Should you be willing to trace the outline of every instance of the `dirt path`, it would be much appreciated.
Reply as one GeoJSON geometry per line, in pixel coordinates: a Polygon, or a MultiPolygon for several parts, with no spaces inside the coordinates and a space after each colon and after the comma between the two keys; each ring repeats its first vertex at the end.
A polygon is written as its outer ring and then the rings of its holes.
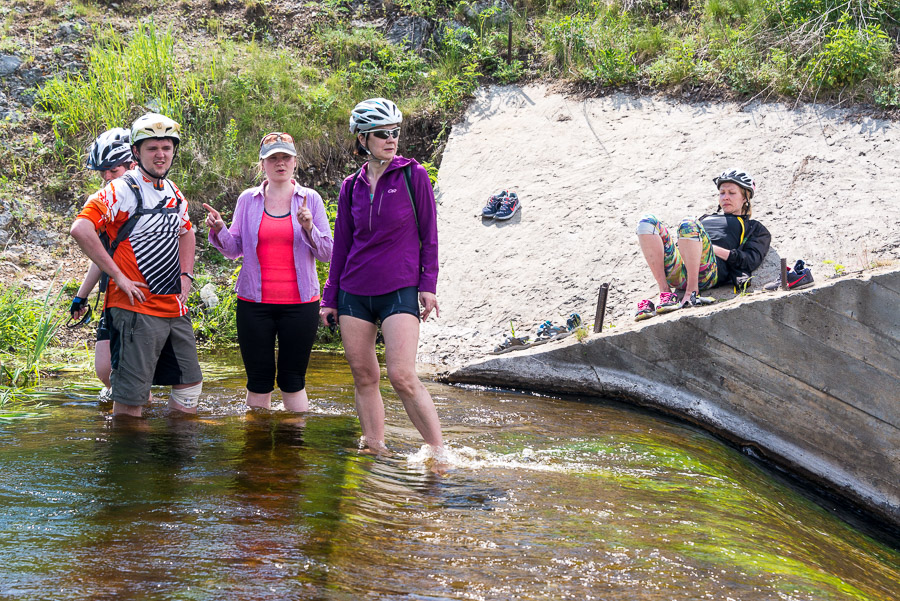
{"type": "MultiPolygon", "coordinates": [[[[620,94],[582,101],[552,93],[544,86],[490,88],[480,92],[463,122],[454,127],[443,158],[438,187],[441,272],[437,291],[443,317],[424,325],[419,360],[438,369],[460,365],[493,348],[509,330],[511,319],[520,333],[533,333],[543,319],[563,322],[569,313],[578,312],[588,321],[593,320],[599,284],[612,282],[606,320],[619,328],[636,328],[632,317],[637,300],[657,294],[634,237],[634,226],[642,213],[652,211],[669,223],[714,210],[717,201],[712,177],[730,166],[745,166],[759,181],[754,214],[773,233],[772,251],[755,279],[756,290],[776,276],[779,257],[808,260],[818,281],[835,272],[824,260],[833,260],[854,271],[876,260],[900,259],[900,202],[895,191],[900,178],[900,125],[872,119],[855,112],[810,105],[794,110],[780,104],[692,104],[620,94]],[[522,199],[522,211],[507,222],[483,221],[479,214],[487,196],[505,188],[515,189],[522,199]]],[[[716,295],[730,299],[730,290],[719,288],[716,295]]]]}

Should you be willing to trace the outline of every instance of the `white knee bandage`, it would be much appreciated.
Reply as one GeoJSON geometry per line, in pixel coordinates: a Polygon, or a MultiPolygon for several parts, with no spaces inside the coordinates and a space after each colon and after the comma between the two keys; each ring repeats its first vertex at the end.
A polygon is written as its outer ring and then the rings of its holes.
{"type": "Polygon", "coordinates": [[[192,409],[198,406],[199,398],[202,391],[203,383],[201,382],[192,386],[184,388],[173,388],[171,392],[170,399],[176,402],[187,409],[192,409]]]}

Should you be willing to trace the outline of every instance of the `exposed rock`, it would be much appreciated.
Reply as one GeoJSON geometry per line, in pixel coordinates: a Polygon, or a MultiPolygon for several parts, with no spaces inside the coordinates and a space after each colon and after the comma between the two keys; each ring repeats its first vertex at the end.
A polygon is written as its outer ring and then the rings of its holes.
{"type": "Polygon", "coordinates": [[[25,249],[23,246],[15,245],[7,247],[1,256],[9,259],[18,260],[25,253],[25,249]]]}
{"type": "Polygon", "coordinates": [[[385,35],[391,43],[404,46],[408,49],[417,51],[423,48],[430,38],[432,33],[433,28],[430,22],[423,18],[412,16],[405,16],[397,19],[385,35]]]}
{"type": "Polygon", "coordinates": [[[16,110],[12,110],[0,111],[0,120],[16,123],[20,122],[24,120],[24,114],[16,110]]]}
{"type": "Polygon", "coordinates": [[[219,299],[216,293],[216,287],[211,281],[201,288],[199,294],[203,303],[207,309],[213,308],[219,304],[219,299]]]}
{"type": "Polygon", "coordinates": [[[32,230],[27,233],[26,239],[27,243],[47,247],[49,248],[58,244],[60,237],[59,233],[42,230],[32,230]]]}
{"type": "Polygon", "coordinates": [[[11,55],[0,55],[0,77],[5,77],[11,75],[22,64],[22,60],[15,56],[11,55]]]}
{"type": "Polygon", "coordinates": [[[78,38],[81,34],[81,25],[77,23],[68,22],[60,24],[55,34],[55,38],[68,41],[78,38]]]}
{"type": "Polygon", "coordinates": [[[496,9],[491,16],[486,18],[487,23],[494,25],[507,22],[511,17],[511,8],[507,0],[490,0],[486,1],[474,2],[466,6],[464,12],[469,19],[477,20],[482,14],[491,9],[496,9]]]}

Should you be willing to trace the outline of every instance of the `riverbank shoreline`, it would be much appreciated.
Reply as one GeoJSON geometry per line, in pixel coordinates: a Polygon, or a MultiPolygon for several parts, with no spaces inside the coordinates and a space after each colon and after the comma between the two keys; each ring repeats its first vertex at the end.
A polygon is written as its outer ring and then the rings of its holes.
{"type": "MultiPolygon", "coordinates": [[[[894,122],[871,118],[861,111],[816,105],[688,103],[665,97],[615,93],[599,98],[573,98],[538,84],[526,86],[495,86],[480,90],[461,123],[454,126],[445,150],[437,187],[441,266],[437,292],[442,317],[423,323],[418,361],[434,372],[447,371],[484,357],[515,328],[516,334],[532,336],[545,319],[561,325],[573,311],[592,323],[600,284],[610,283],[605,326],[619,331],[635,329],[633,315],[638,301],[659,294],[635,240],[634,228],[641,215],[651,211],[668,223],[714,211],[717,192],[711,178],[735,164],[749,170],[759,182],[752,215],[772,232],[772,245],[765,262],[755,273],[749,295],[763,295],[762,286],[778,277],[781,257],[790,265],[803,258],[819,283],[842,277],[858,277],[875,267],[900,263],[900,208],[893,188],[900,179],[900,164],[893,158],[900,149],[900,130],[894,122]],[[489,196],[503,189],[516,190],[523,208],[508,221],[482,220],[480,210],[489,196]]],[[[732,288],[722,287],[711,290],[722,301],[734,302],[732,288]]]]}
{"type": "Polygon", "coordinates": [[[900,147],[900,127],[853,111],[813,105],[797,108],[774,104],[694,103],[617,93],[601,98],[575,99],[536,84],[483,89],[449,139],[438,183],[441,272],[438,289],[442,318],[423,325],[419,357],[424,373],[448,381],[566,394],[613,396],[673,413],[763,455],[781,467],[823,486],[895,525],[900,525],[900,473],[891,470],[900,463],[900,418],[897,401],[898,337],[896,284],[881,285],[900,264],[900,210],[892,187],[900,178],[900,167],[893,158],[900,147]],[[770,230],[773,244],[747,295],[722,287],[713,289],[717,304],[635,322],[632,314],[641,298],[655,299],[657,291],[633,233],[641,214],[652,211],[669,223],[715,210],[714,175],[731,166],[744,166],[759,182],[752,215],[770,230]],[[571,313],[579,313],[591,331],[600,284],[610,284],[603,331],[579,342],[574,337],[494,357],[490,351],[515,329],[517,336],[533,335],[545,319],[561,325],[571,313]],[[781,258],[790,266],[802,258],[813,271],[815,287],[796,293],[763,293],[762,285],[778,278],[781,258]],[[479,211],[489,195],[506,188],[516,189],[523,208],[509,221],[483,220],[479,211]]]}

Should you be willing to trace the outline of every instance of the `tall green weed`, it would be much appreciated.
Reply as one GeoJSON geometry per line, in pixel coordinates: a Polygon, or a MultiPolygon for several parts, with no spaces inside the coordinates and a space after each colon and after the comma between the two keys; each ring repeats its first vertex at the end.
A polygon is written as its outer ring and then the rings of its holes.
{"type": "Polygon", "coordinates": [[[15,286],[9,286],[0,295],[0,382],[13,387],[23,386],[40,379],[40,361],[45,351],[53,340],[61,322],[59,305],[63,290],[53,294],[51,285],[41,301],[32,297],[25,291],[15,286]]]}

